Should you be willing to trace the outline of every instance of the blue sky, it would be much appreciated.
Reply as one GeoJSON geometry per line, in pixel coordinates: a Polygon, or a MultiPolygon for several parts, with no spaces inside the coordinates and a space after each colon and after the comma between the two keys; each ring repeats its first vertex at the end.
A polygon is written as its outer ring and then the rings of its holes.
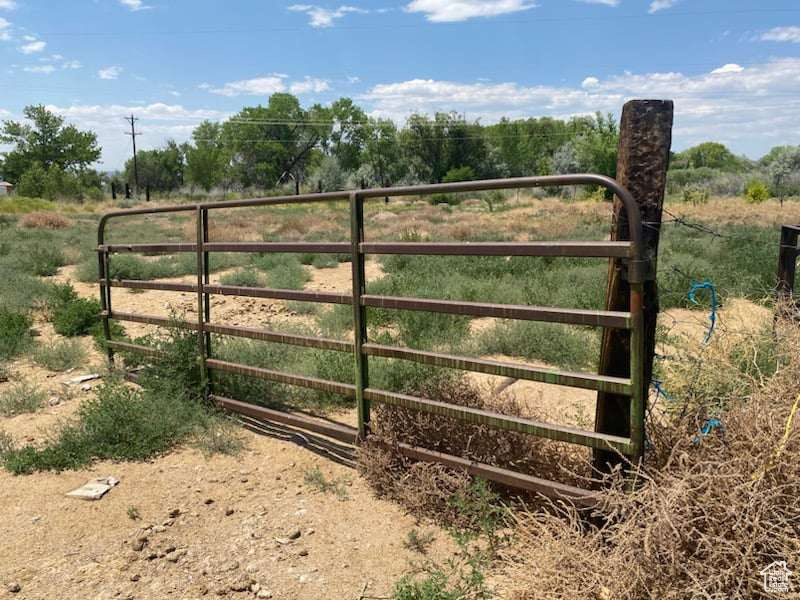
{"type": "Polygon", "coordinates": [[[17,118],[25,104],[44,103],[78,125],[97,131],[104,149],[102,169],[119,168],[130,153],[123,117],[133,111],[140,119],[142,148],[158,146],[170,137],[182,142],[202,119],[220,120],[246,106],[262,103],[275,91],[295,92],[304,104],[326,103],[341,96],[351,96],[370,113],[402,121],[411,113],[452,109],[488,124],[501,116],[565,116],[602,111],[618,112],[625,100],[634,97],[673,98],[676,102],[675,149],[710,139],[726,142],[737,152],[757,158],[775,144],[800,143],[800,4],[795,0],[499,0],[347,0],[343,2],[279,0],[0,0],[0,118],[17,118]]]}

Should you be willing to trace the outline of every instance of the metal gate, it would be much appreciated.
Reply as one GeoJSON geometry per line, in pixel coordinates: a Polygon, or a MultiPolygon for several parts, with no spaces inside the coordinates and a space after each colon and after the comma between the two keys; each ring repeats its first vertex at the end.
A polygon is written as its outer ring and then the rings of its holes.
{"type": "MultiPolygon", "coordinates": [[[[642,242],[642,227],[639,209],[632,195],[612,178],[589,174],[521,178],[363,190],[125,210],[108,213],[101,218],[98,230],[99,283],[104,327],[111,362],[116,350],[152,353],[150,348],[111,339],[110,320],[187,328],[198,332],[198,356],[204,373],[219,371],[339,394],[355,401],[358,412],[358,430],[301,414],[271,409],[214,394],[213,378],[209,384],[208,397],[224,408],[247,416],[297,427],[353,444],[370,436],[370,404],[381,403],[597,449],[615,450],[637,461],[643,454],[646,383],[643,379],[645,361],[642,311],[643,277],[647,271],[642,242]],[[364,202],[378,198],[592,184],[612,191],[625,206],[631,239],[627,241],[585,241],[474,243],[373,242],[364,240],[364,202]],[[624,263],[630,285],[630,310],[626,312],[498,304],[368,295],[365,284],[365,257],[370,254],[389,255],[572,257],[618,259],[624,263]],[[370,307],[612,328],[630,330],[630,378],[564,371],[380,345],[367,340],[367,311],[370,307]],[[435,398],[420,398],[370,387],[369,357],[400,359],[424,364],[630,396],[630,437],[622,437],[445,403],[435,398]],[[349,200],[351,235],[350,243],[262,242],[214,242],[209,240],[209,214],[216,210],[336,201],[349,200]],[[209,275],[209,254],[215,252],[240,253],[349,253],[352,258],[352,294],[211,285],[209,275]],[[354,343],[214,323],[211,318],[211,297],[219,295],[353,305],[355,329],[354,343]],[[214,358],[210,335],[217,334],[354,354],[354,383],[347,384],[227,362],[214,358]],[[109,221],[127,216],[193,212],[197,221],[195,243],[105,244],[105,229],[109,221]],[[119,253],[175,254],[194,253],[197,259],[197,284],[148,281],[114,280],[108,277],[110,256],[119,253]],[[179,321],[148,315],[121,313],[113,309],[111,290],[116,288],[197,293],[197,322],[179,321]]],[[[590,491],[423,448],[400,443],[396,450],[410,457],[467,469],[470,473],[507,485],[583,503],[591,503],[590,491]]]]}

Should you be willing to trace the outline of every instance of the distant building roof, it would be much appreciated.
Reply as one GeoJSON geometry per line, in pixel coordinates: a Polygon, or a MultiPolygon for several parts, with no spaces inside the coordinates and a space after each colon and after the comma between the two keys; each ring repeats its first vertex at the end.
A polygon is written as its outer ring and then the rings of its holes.
{"type": "Polygon", "coordinates": [[[13,187],[13,184],[4,181],[0,181],[0,186],[5,187],[13,187]]]}

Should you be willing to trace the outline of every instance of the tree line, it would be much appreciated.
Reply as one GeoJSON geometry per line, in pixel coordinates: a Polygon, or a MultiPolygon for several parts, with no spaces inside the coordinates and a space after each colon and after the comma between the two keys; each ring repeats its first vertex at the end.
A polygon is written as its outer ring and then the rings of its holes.
{"type": "MultiPolygon", "coordinates": [[[[501,121],[488,126],[454,113],[412,115],[402,127],[388,119],[371,117],[349,98],[341,98],[326,106],[316,104],[305,109],[292,94],[273,94],[265,105],[247,107],[223,122],[204,121],[194,129],[190,142],[169,141],[161,148],[137,152],[138,185],[163,194],[191,191],[262,191],[290,187],[295,191],[333,191],[351,188],[579,172],[615,175],[619,131],[614,116],[601,114],[560,119],[545,117],[501,121]]],[[[0,141],[13,147],[0,155],[0,174],[26,196],[79,198],[101,196],[103,186],[110,182],[134,184],[135,179],[133,159],[117,174],[100,174],[91,167],[102,155],[94,132],[79,130],[42,106],[28,106],[24,111],[27,122],[4,121],[0,134],[0,141]]],[[[800,151],[794,147],[777,147],[758,162],[735,156],[724,145],[710,142],[673,155],[672,170],[685,185],[696,185],[703,177],[757,171],[785,186],[793,182],[800,168],[800,151]]]]}

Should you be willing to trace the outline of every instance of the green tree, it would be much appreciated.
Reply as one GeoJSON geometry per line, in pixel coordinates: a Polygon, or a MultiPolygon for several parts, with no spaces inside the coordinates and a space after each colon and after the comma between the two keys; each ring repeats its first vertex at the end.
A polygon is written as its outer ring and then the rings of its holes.
{"type": "MultiPolygon", "coordinates": [[[[137,152],[137,162],[139,177],[139,186],[143,189],[147,187],[154,191],[165,192],[171,192],[179,189],[183,186],[185,161],[183,149],[174,141],[169,140],[164,148],[137,152]]],[[[129,159],[125,166],[126,177],[129,182],[134,183],[134,168],[133,159],[129,159]]]]}
{"type": "Polygon", "coordinates": [[[217,186],[222,185],[226,182],[227,170],[230,161],[230,157],[226,149],[222,134],[222,128],[221,124],[204,121],[193,131],[193,139],[194,145],[188,144],[185,152],[186,166],[186,179],[188,183],[201,187],[207,192],[217,186]]]}
{"type": "Polygon", "coordinates": [[[770,185],[772,193],[779,198],[782,203],[785,196],[791,195],[800,192],[800,147],[786,146],[782,146],[776,153],[774,148],[770,154],[773,154],[767,168],[770,178],[770,185]]]}
{"type": "Polygon", "coordinates": [[[467,166],[480,176],[487,176],[488,150],[481,126],[477,123],[469,123],[455,113],[437,113],[433,119],[423,115],[412,115],[400,137],[405,157],[413,174],[420,180],[439,184],[450,169],[467,166]]]}
{"type": "Polygon", "coordinates": [[[247,107],[223,124],[223,136],[225,147],[231,158],[231,165],[236,179],[242,186],[268,188],[293,180],[298,193],[308,168],[316,158],[314,154],[331,137],[330,110],[317,105],[306,110],[301,107],[297,98],[290,94],[280,93],[271,96],[267,106],[247,107]]]}
{"type": "MultiPolygon", "coordinates": [[[[91,177],[89,166],[100,158],[101,152],[95,133],[81,131],[72,125],[65,125],[64,118],[49,111],[43,105],[26,106],[23,113],[28,122],[4,121],[0,134],[0,143],[13,146],[12,150],[1,154],[0,167],[4,177],[13,183],[22,182],[23,176],[30,171],[25,180],[25,187],[30,190],[34,188],[44,190],[47,185],[58,187],[58,180],[68,187],[74,183],[79,187],[96,183],[96,178],[91,177]]],[[[69,189],[59,196],[73,195],[69,189]]]]}
{"type": "Polygon", "coordinates": [[[618,123],[611,114],[604,115],[598,112],[592,121],[587,122],[588,126],[581,134],[577,136],[574,143],[576,155],[581,168],[585,171],[614,177],[616,172],[619,138],[618,123]]]}
{"type": "Polygon", "coordinates": [[[698,168],[705,167],[728,171],[740,171],[743,167],[743,161],[734,155],[725,145],[715,142],[705,142],[679,153],[676,158],[676,166],[683,166],[686,168],[698,168]]]}
{"type": "Polygon", "coordinates": [[[366,143],[367,131],[367,116],[361,108],[354,104],[350,98],[340,98],[331,105],[330,112],[333,123],[328,144],[332,155],[336,158],[341,169],[347,172],[355,171],[359,168],[362,154],[366,143]]]}
{"type": "Polygon", "coordinates": [[[365,131],[365,144],[363,153],[362,162],[370,167],[371,175],[367,183],[384,187],[388,187],[398,182],[407,174],[407,164],[403,159],[399,138],[398,130],[394,122],[388,119],[370,119],[365,131]]]}

